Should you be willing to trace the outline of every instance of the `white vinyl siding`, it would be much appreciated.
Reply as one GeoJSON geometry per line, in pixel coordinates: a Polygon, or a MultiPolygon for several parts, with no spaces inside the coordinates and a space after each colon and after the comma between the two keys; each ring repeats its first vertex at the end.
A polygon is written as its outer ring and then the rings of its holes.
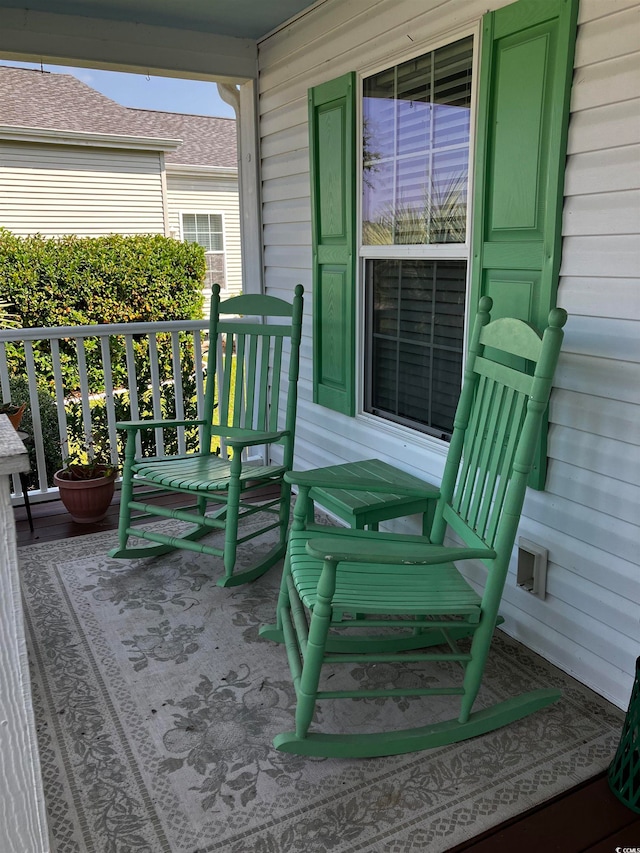
{"type": "MultiPolygon", "coordinates": [[[[503,600],[505,630],[623,708],[628,703],[640,638],[640,485],[640,259],[638,255],[640,168],[640,84],[637,31],[639,0],[581,0],[565,191],[563,257],[558,302],[570,315],[551,405],[548,479],[546,492],[529,492],[519,534],[549,549],[548,595],[543,602],[515,586],[515,557],[503,600]]],[[[266,292],[289,299],[297,281],[306,286],[306,300],[295,467],[308,468],[375,456],[437,483],[441,475],[446,447],[408,430],[383,426],[364,416],[349,418],[312,404],[311,323],[311,244],[307,113],[307,89],[352,70],[367,73],[380,65],[401,62],[408,48],[426,50],[474,25],[487,10],[504,6],[506,2],[381,0],[373,5],[369,0],[327,1],[259,45],[260,119],[266,292]]],[[[415,530],[417,525],[399,521],[398,529],[415,530]]]]}
{"type": "Polygon", "coordinates": [[[111,234],[165,233],[164,221],[160,153],[78,146],[0,142],[0,225],[21,236],[38,233],[48,237],[75,234],[82,236],[101,236],[111,234]]]}
{"type": "MultiPolygon", "coordinates": [[[[242,274],[238,186],[237,177],[222,178],[204,173],[196,175],[173,174],[170,167],[167,172],[167,199],[170,233],[178,237],[182,234],[180,217],[183,212],[194,213],[221,213],[223,218],[224,238],[225,271],[226,281],[225,296],[237,295],[242,289],[242,274]]],[[[208,294],[205,294],[206,300],[205,310],[208,310],[208,294]]]]}

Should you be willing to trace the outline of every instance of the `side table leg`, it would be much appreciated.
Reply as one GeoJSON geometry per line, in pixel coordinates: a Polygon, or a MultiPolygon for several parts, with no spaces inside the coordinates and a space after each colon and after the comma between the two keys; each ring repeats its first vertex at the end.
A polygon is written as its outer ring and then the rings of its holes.
{"type": "Polygon", "coordinates": [[[30,504],[26,474],[21,471],[20,476],[21,487],[24,499],[24,503],[27,514],[28,521],[30,529],[30,532],[34,533],[34,528],[30,504]]]}

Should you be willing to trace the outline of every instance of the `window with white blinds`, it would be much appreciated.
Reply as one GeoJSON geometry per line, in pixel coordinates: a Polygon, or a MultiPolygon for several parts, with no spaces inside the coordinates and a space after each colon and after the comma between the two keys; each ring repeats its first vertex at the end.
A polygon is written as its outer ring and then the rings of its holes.
{"type": "Polygon", "coordinates": [[[365,411],[446,439],[450,435],[461,384],[468,255],[467,212],[473,40],[471,36],[364,78],[362,92],[363,144],[361,255],[364,264],[365,306],[365,411]]]}
{"type": "Polygon", "coordinates": [[[224,251],[223,238],[223,223],[221,214],[199,213],[182,213],[183,237],[185,241],[198,243],[208,252],[220,252],[224,251]]]}
{"type": "Polygon", "coordinates": [[[369,260],[366,264],[366,300],[369,310],[367,320],[368,372],[366,409],[372,413],[401,423],[427,430],[447,439],[450,433],[461,385],[466,277],[466,261],[462,260],[369,260]]]}

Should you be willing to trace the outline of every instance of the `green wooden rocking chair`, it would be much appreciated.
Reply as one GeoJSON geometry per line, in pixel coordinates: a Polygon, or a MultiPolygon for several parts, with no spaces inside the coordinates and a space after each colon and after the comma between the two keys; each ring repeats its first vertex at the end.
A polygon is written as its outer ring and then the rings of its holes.
{"type": "MultiPolygon", "coordinates": [[[[542,340],[529,324],[509,317],[490,322],[491,299],[483,296],[475,324],[451,442],[430,537],[330,528],[308,522],[309,491],[315,486],[336,488],[336,477],[324,474],[330,469],[288,473],[285,478],[299,487],[286,557],[275,625],[262,627],[263,637],[285,643],[297,699],[294,731],[277,735],[273,744],[282,751],[314,756],[361,757],[397,754],[439,746],[477,736],[521,718],[559,699],[557,690],[537,690],[473,712],[495,627],[541,422],[548,401],[567,317],[564,309],[552,309],[542,340]],[[444,695],[461,696],[457,717],[409,729],[348,734],[310,731],[317,700],[444,695]],[[407,685],[399,675],[395,685],[366,690],[358,680],[354,689],[336,689],[327,676],[340,675],[338,665],[384,664],[394,666],[425,661],[459,662],[462,670],[460,679],[449,686],[407,685]],[[480,560],[487,569],[483,592],[478,593],[456,568],[457,561],[480,560]],[[443,545],[447,528],[461,541],[461,545],[443,545]],[[534,369],[532,375],[517,368],[526,362],[534,369]]],[[[389,489],[388,482],[341,482],[340,488],[389,489]]],[[[392,491],[408,494],[400,485],[392,491]]]]}
{"type": "Polygon", "coordinates": [[[130,559],[155,556],[180,548],[224,558],[224,575],[217,584],[231,586],[256,579],[284,555],[290,508],[290,486],[283,478],[293,461],[303,297],[302,285],[296,286],[293,304],[267,295],[244,295],[220,302],[218,284],[212,290],[206,389],[201,420],[147,420],[117,423],[117,427],[127,432],[119,525],[119,546],[109,552],[111,557],[130,559]],[[186,455],[160,458],[136,458],[137,437],[140,430],[173,429],[186,426],[197,426],[201,429],[200,452],[186,455]],[[279,532],[277,544],[262,556],[257,564],[235,572],[237,545],[277,528],[279,532]],[[132,526],[132,509],[142,513],[138,520],[151,517],[172,518],[190,523],[183,534],[171,536],[142,525],[132,526]],[[282,445],[282,463],[248,462],[244,457],[248,449],[282,445]],[[148,502],[148,498],[169,491],[183,494],[196,502],[176,510],[148,502]],[[224,549],[196,541],[216,529],[224,529],[224,549]],[[239,534],[239,523],[259,513],[267,520],[239,534]],[[271,496],[259,502],[247,499],[247,491],[265,490],[271,496]],[[129,537],[147,540],[155,544],[130,547],[129,537]],[[290,339],[288,369],[285,364],[284,341],[290,339]],[[219,437],[221,449],[212,450],[213,438],[219,437]],[[236,319],[220,320],[220,314],[233,315],[236,319]],[[142,494],[133,487],[149,487],[142,494]],[[263,319],[238,320],[238,316],[263,319]],[[209,504],[219,505],[208,513],[209,504]]]}

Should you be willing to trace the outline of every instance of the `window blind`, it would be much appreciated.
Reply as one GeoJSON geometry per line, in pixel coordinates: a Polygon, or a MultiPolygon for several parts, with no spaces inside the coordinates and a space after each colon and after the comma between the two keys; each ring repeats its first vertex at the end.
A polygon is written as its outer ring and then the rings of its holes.
{"type": "Polygon", "coordinates": [[[466,261],[462,260],[369,260],[366,266],[367,303],[370,307],[367,323],[368,362],[369,368],[367,409],[373,413],[445,437],[452,431],[453,419],[461,385],[466,275],[466,261]]]}

